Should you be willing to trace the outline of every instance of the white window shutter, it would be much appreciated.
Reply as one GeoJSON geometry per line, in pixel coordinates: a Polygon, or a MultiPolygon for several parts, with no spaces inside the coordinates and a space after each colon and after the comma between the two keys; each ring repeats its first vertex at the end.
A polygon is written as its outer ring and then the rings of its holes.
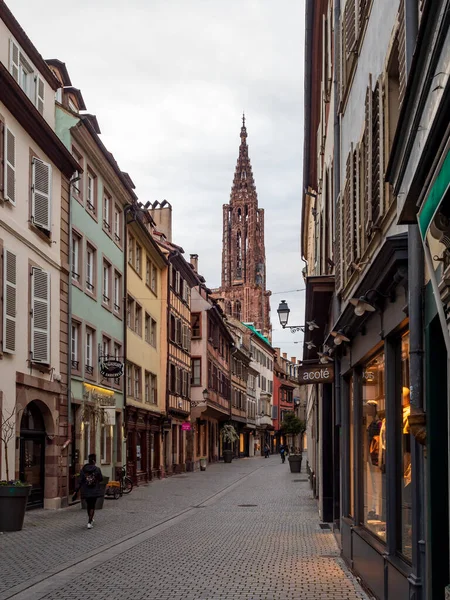
{"type": "Polygon", "coordinates": [[[3,297],[3,353],[15,353],[16,347],[16,316],[17,280],[16,263],[17,259],[15,254],[5,248],[3,255],[3,272],[4,276],[3,297]]]}
{"type": "Polygon", "coordinates": [[[32,269],[32,307],[31,330],[31,349],[33,361],[48,364],[50,363],[50,273],[36,268],[32,269]]]}
{"type": "Polygon", "coordinates": [[[10,38],[10,43],[9,66],[9,70],[14,79],[19,83],[19,49],[16,43],[10,38]]]}
{"type": "Polygon", "coordinates": [[[7,128],[5,128],[4,149],[5,158],[4,169],[4,198],[14,205],[16,204],[16,143],[14,134],[7,128]]]}
{"type": "Polygon", "coordinates": [[[35,104],[39,112],[43,115],[44,109],[44,82],[38,75],[36,78],[36,84],[35,93],[36,95],[35,100],[35,104]]]}
{"type": "Polygon", "coordinates": [[[51,165],[50,165],[35,157],[32,162],[32,220],[34,224],[48,231],[51,231],[51,165]]]}

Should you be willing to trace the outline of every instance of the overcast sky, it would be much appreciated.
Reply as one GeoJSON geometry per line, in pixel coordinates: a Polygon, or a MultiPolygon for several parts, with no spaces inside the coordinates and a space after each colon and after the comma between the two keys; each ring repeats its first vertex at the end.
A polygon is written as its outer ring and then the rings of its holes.
{"type": "Polygon", "coordinates": [[[301,356],[303,335],[281,330],[276,312],[279,301],[286,298],[291,309],[290,324],[302,324],[304,292],[280,293],[304,288],[301,272],[300,240],[301,189],[302,181],[304,4],[299,0],[122,0],[78,0],[74,5],[52,0],[39,3],[28,0],[7,0],[8,5],[44,58],[57,58],[65,62],[74,86],[81,89],[88,111],[97,116],[105,144],[117,159],[122,170],[129,172],[141,202],[167,199],[173,206],[174,242],[184,247],[188,259],[190,253],[199,253],[199,269],[210,287],[220,286],[222,230],[222,205],[228,202],[238,153],[242,110],[246,113],[249,149],[260,207],[266,210],[265,229],[268,288],[274,292],[272,303],[273,345],[282,347],[290,356],[301,356]]]}

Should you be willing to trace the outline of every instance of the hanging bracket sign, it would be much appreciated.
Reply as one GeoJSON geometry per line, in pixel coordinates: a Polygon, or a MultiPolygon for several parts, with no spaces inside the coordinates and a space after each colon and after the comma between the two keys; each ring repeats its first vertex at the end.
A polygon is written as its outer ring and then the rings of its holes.
{"type": "Polygon", "coordinates": [[[306,385],[318,383],[330,383],[334,382],[334,365],[326,365],[318,363],[312,363],[314,364],[303,365],[299,367],[298,372],[299,383],[302,385],[306,385]]]}

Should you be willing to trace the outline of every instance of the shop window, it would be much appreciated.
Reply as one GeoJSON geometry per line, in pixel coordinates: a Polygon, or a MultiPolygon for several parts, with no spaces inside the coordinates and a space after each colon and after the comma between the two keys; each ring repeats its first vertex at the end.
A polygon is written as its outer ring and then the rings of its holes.
{"type": "Polygon", "coordinates": [[[408,560],[412,561],[412,509],[411,476],[411,439],[409,423],[410,407],[409,363],[410,344],[409,339],[409,333],[405,333],[401,340],[401,364],[402,386],[402,433],[401,437],[402,443],[402,464],[400,473],[401,477],[401,525],[402,529],[401,540],[401,552],[408,560]]]}
{"type": "Polygon", "coordinates": [[[383,541],[386,542],[386,407],[384,378],[385,380],[385,366],[384,353],[380,353],[370,361],[363,366],[363,412],[362,425],[363,455],[363,495],[364,503],[363,524],[383,541]]]}

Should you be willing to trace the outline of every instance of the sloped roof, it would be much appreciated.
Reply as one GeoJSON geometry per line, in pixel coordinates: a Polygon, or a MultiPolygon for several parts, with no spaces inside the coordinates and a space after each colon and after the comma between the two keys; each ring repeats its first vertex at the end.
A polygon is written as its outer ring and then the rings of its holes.
{"type": "Polygon", "coordinates": [[[258,331],[256,329],[252,324],[244,323],[243,323],[246,327],[262,340],[272,349],[274,349],[273,348],[269,340],[258,331]]]}

